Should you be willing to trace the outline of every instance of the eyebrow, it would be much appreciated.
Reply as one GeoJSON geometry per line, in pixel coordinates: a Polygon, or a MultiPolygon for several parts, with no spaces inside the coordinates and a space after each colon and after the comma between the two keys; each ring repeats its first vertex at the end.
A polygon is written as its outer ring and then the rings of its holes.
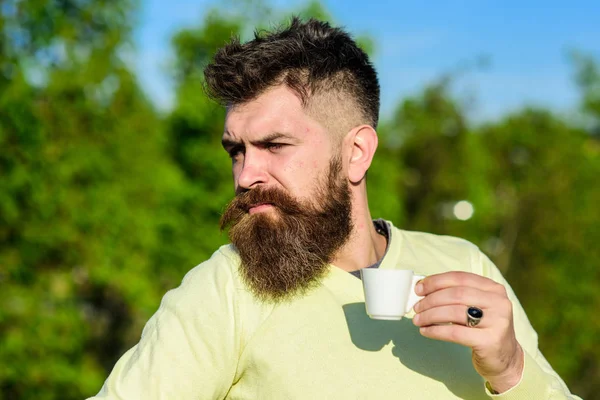
{"type": "MultiPolygon", "coordinates": [[[[265,136],[261,139],[250,141],[251,145],[258,146],[264,145],[279,139],[289,139],[297,142],[297,139],[290,135],[284,133],[276,132],[265,136]]],[[[241,141],[230,139],[224,138],[221,142],[225,149],[243,145],[241,141]]],[[[228,135],[231,135],[227,132],[224,132],[228,135]]]]}

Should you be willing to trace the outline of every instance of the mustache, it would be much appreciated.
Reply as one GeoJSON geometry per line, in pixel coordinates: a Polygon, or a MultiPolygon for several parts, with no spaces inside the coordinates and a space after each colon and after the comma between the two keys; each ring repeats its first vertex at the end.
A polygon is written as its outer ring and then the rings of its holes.
{"type": "Polygon", "coordinates": [[[220,229],[223,230],[236,223],[247,214],[251,208],[261,204],[271,204],[283,213],[290,215],[297,215],[302,213],[304,207],[290,195],[279,189],[275,188],[265,188],[259,187],[239,194],[227,205],[220,221],[220,229]]]}

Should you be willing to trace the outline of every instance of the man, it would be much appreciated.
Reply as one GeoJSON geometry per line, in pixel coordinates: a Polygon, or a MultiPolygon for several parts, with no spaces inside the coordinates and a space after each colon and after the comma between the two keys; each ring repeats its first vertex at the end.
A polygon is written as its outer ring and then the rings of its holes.
{"type": "Polygon", "coordinates": [[[493,397],[501,399],[575,399],[538,350],[537,337],[517,299],[495,266],[475,246],[463,240],[400,230],[387,221],[371,219],[367,201],[366,174],[376,150],[379,106],[379,86],[376,73],[368,59],[346,32],[321,22],[294,19],[288,28],[259,36],[244,45],[235,40],[220,50],[205,71],[207,91],[227,107],[222,144],[231,157],[236,196],[222,216],[222,229],[228,228],[232,245],[221,247],[211,258],[188,273],[179,288],[169,292],[145,328],[139,343],[120,359],[96,398],[127,399],[470,399],[493,397]],[[414,290],[424,298],[414,307],[414,318],[397,321],[378,321],[367,318],[359,270],[366,267],[389,269],[411,269],[426,276],[414,290]]]}

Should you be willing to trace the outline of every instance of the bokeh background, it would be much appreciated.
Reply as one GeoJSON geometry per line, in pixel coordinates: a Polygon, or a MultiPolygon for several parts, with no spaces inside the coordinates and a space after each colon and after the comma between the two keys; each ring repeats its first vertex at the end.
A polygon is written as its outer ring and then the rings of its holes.
{"type": "Polygon", "coordinates": [[[143,327],[167,290],[176,287],[188,270],[205,259],[227,238],[216,227],[222,208],[233,195],[229,159],[220,146],[224,110],[207,100],[202,91],[202,67],[233,32],[247,39],[255,27],[269,27],[287,20],[291,13],[322,18],[348,27],[373,57],[382,77],[383,99],[380,145],[368,179],[373,217],[383,217],[404,228],[460,236],[471,240],[493,259],[513,286],[539,335],[541,350],[575,393],[586,399],[600,399],[600,185],[600,52],[599,3],[585,0],[567,7],[556,1],[502,2],[492,6],[476,1],[447,2],[443,5],[409,2],[380,3],[229,0],[218,2],[180,0],[136,2],[132,0],[4,0],[0,2],[0,399],[80,399],[96,393],[118,357],[138,340],[143,327]]]}

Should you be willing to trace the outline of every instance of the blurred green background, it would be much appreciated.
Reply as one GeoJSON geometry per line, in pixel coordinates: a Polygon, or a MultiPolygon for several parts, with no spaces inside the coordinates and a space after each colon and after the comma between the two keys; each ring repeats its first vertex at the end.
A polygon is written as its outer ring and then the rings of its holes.
{"type": "MultiPolygon", "coordinates": [[[[202,94],[202,68],[215,50],[235,32],[247,37],[254,27],[285,20],[291,12],[336,21],[319,3],[307,3],[294,10],[279,10],[267,2],[249,1],[229,2],[206,13],[196,26],[180,30],[172,39],[175,60],[170,68],[176,96],[171,110],[160,113],[145,93],[128,62],[139,4],[128,0],[7,0],[0,2],[0,399],[80,399],[96,393],[120,354],[137,342],[144,324],[157,308],[164,292],[177,286],[186,272],[227,240],[216,228],[222,207],[233,196],[229,159],[219,146],[224,112],[202,94]]],[[[397,227],[460,236],[473,241],[494,260],[514,288],[539,334],[541,350],[575,393],[587,399],[600,399],[600,271],[600,186],[600,63],[583,50],[571,54],[573,83],[578,87],[577,113],[567,116],[542,108],[522,108],[491,122],[472,122],[468,117],[469,105],[456,99],[451,88],[460,71],[442,75],[418,92],[400,101],[380,125],[380,146],[368,179],[373,216],[392,220],[397,227]]],[[[377,43],[366,35],[358,40],[369,53],[377,52],[377,43]]]]}

